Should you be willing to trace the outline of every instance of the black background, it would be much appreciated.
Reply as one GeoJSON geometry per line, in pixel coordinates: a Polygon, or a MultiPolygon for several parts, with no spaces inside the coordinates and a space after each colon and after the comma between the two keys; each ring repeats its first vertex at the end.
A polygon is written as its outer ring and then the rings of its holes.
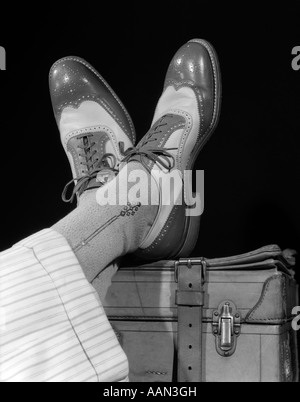
{"type": "Polygon", "coordinates": [[[109,7],[103,2],[82,4],[68,3],[45,3],[41,9],[26,7],[1,12],[0,45],[5,47],[7,52],[7,71],[0,71],[1,127],[1,233],[0,250],[5,249],[24,237],[53,224],[74,208],[61,202],[61,189],[72,176],[61,143],[53,115],[48,89],[48,73],[52,64],[61,57],[75,55],[85,58],[103,75],[124,102],[134,121],[139,140],[149,128],[170,60],[181,45],[192,38],[202,38],[212,42],[219,56],[223,80],[223,100],[221,120],[215,133],[198,158],[196,169],[205,169],[205,211],[202,219],[200,237],[193,256],[220,257],[246,252],[268,244],[277,244],[284,248],[293,248],[300,251],[299,175],[300,167],[299,149],[300,121],[300,72],[292,69],[292,49],[300,44],[300,2],[228,2],[185,1],[181,2],[128,2],[122,5],[116,2],[109,7]]]}

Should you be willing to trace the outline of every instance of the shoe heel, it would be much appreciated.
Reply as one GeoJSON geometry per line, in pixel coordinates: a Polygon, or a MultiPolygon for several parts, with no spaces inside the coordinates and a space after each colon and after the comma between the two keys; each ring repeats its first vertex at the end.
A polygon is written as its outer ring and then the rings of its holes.
{"type": "Polygon", "coordinates": [[[181,249],[174,258],[176,259],[189,257],[195,248],[199,236],[199,232],[200,224],[201,217],[190,217],[189,219],[190,221],[185,241],[181,249]]]}
{"type": "MultiPolygon", "coordinates": [[[[189,257],[195,248],[199,235],[200,227],[201,215],[197,216],[195,216],[187,217],[186,222],[186,227],[184,231],[183,242],[179,252],[175,255],[175,258],[183,258],[189,257]]],[[[195,198],[195,194],[193,194],[194,199],[195,198]]]]}

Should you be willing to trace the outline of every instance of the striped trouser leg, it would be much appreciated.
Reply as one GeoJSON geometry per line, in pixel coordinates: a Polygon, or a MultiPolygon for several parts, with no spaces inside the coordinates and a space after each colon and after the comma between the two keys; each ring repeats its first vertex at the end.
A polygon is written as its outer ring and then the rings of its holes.
{"type": "Polygon", "coordinates": [[[96,292],[86,279],[76,257],[65,239],[54,230],[44,230],[0,254],[0,382],[109,382],[126,381],[128,374],[128,362],[109,322],[96,292]]]}

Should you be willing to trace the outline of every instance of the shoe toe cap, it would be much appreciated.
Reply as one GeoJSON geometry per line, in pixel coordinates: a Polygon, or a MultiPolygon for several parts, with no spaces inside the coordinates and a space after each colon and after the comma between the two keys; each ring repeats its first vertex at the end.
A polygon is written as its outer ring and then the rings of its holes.
{"type": "Polygon", "coordinates": [[[165,87],[171,84],[181,85],[187,83],[198,87],[204,90],[210,91],[214,89],[214,68],[208,42],[200,41],[191,41],[181,47],[174,57],[169,67],[166,78],[165,87]]]}
{"type": "Polygon", "coordinates": [[[57,123],[59,123],[62,111],[67,106],[79,107],[84,101],[95,101],[103,106],[106,110],[109,109],[114,117],[126,132],[131,141],[135,142],[135,130],[131,119],[123,104],[104,79],[90,64],[83,59],[75,56],[70,56],[59,60],[50,68],[49,81],[50,93],[55,116],[57,123]]]}
{"type": "Polygon", "coordinates": [[[53,65],[50,71],[49,78],[50,93],[54,109],[58,113],[63,105],[71,104],[75,104],[85,97],[91,97],[98,94],[105,90],[102,86],[98,78],[89,64],[82,59],[75,57],[69,57],[60,60],[53,65]]]}

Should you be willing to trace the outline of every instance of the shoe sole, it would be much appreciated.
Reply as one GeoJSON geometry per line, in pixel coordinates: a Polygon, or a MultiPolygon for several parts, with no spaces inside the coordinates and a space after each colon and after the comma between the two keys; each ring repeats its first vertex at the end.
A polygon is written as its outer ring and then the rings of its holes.
{"type": "Polygon", "coordinates": [[[136,135],[134,125],[129,113],[128,112],[124,105],[117,95],[106,81],[93,66],[90,65],[87,61],[82,58],[75,56],[69,56],[59,60],[52,66],[50,70],[49,77],[51,78],[53,70],[54,70],[56,66],[62,62],[67,61],[75,61],[79,63],[80,63],[86,67],[97,76],[97,77],[109,91],[114,98],[120,106],[125,114],[126,117],[128,122],[131,129],[131,133],[132,137],[130,139],[134,145],[136,141],[136,135]]]}
{"type": "MultiPolygon", "coordinates": [[[[207,131],[207,134],[203,135],[204,139],[199,135],[198,143],[196,143],[195,150],[191,158],[191,160],[188,166],[188,170],[192,170],[198,155],[209,140],[214,132],[218,124],[220,118],[222,87],[220,67],[217,54],[213,46],[207,41],[199,39],[194,39],[188,43],[198,43],[205,47],[209,54],[213,68],[214,82],[214,110],[211,124],[207,131]]],[[[185,227],[183,233],[182,240],[180,245],[172,258],[179,259],[177,258],[187,257],[192,253],[198,241],[200,224],[200,217],[186,217],[185,227]]]]}

